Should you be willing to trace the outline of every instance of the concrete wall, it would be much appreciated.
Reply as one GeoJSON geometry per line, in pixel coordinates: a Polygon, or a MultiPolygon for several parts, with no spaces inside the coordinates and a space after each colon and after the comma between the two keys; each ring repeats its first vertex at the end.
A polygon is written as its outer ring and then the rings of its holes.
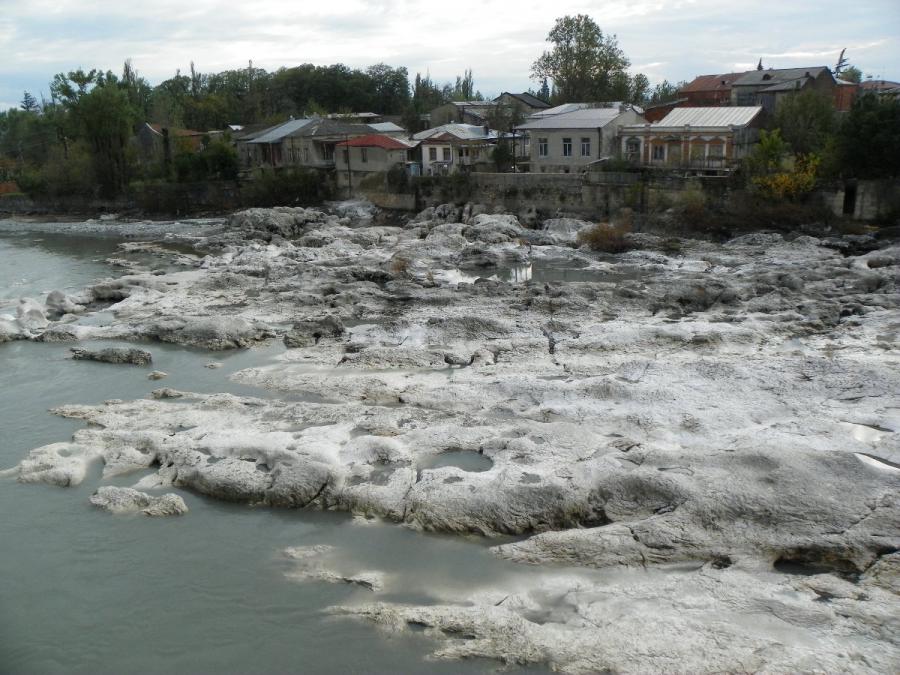
{"type": "Polygon", "coordinates": [[[819,194],[835,215],[862,221],[881,219],[900,212],[900,182],[889,180],[861,180],[859,181],[849,181],[845,184],[821,191],[819,194]]]}

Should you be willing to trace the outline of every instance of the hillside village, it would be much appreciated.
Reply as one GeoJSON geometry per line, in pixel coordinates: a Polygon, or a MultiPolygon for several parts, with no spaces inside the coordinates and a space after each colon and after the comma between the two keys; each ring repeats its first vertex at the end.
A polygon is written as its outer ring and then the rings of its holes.
{"type": "Polygon", "coordinates": [[[186,138],[195,139],[194,150],[202,151],[201,138],[227,137],[236,149],[242,171],[248,176],[258,171],[299,168],[335,171],[338,184],[345,188],[349,179],[357,186],[365,176],[402,165],[411,176],[447,175],[458,172],[496,172],[498,168],[493,152],[498,145],[507,145],[511,152],[506,172],[570,173],[616,158],[634,165],[720,173],[732,170],[759,140],[759,130],[768,128],[777,106],[788,97],[807,91],[819,92],[830,100],[836,112],[845,114],[859,95],[874,90],[880,97],[900,98],[900,83],[883,81],[858,84],[835,77],[828,66],[763,70],[762,65],[750,72],[699,76],[678,91],[676,100],[643,108],[627,102],[593,101],[552,105],[530,93],[504,93],[490,101],[457,101],[442,105],[422,116],[420,129],[403,129],[400,117],[365,111],[290,120],[278,125],[231,126],[223,130],[200,131],[165,128],[147,122],[136,137],[146,160],[159,160],[166,154],[165,144],[186,138]],[[497,128],[496,119],[507,122],[507,128],[497,128]]]}
{"type": "Polygon", "coordinates": [[[363,70],[309,64],[270,72],[253,67],[206,75],[192,69],[152,87],[126,62],[121,76],[96,70],[57,74],[50,85],[51,100],[39,102],[26,91],[21,110],[0,111],[0,209],[88,210],[133,208],[152,213],[222,212],[243,206],[314,204],[330,199],[362,196],[385,208],[418,210],[440,200],[464,202],[471,198],[498,208],[539,211],[546,217],[567,213],[607,219],[624,206],[646,213],[654,186],[669,194],[656,205],[699,189],[704,203],[722,200],[722,185],[745,188],[764,203],[817,201],[819,207],[800,217],[819,221],[824,212],[856,219],[892,218],[900,198],[885,182],[900,174],[900,83],[864,75],[841,54],[835,64],[785,68],[760,62],[750,71],[702,74],[675,86],[665,81],[652,88],[646,76],[629,72],[630,63],[612,36],[605,36],[589,16],[561,17],[547,40],[555,46],[534,62],[531,76],[542,86],[526,92],[505,91],[491,99],[476,91],[472,70],[442,86],[419,73],[411,80],[406,68],[378,64],[363,70]],[[576,45],[589,69],[580,74],[562,67],[558,32],[593,36],[576,45]]]}

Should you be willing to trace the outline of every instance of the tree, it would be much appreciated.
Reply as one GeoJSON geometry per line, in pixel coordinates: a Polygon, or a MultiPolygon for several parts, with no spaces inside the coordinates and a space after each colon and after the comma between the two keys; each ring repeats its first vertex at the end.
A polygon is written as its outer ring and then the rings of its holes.
{"type": "Polygon", "coordinates": [[[823,150],[835,128],[835,115],[831,99],[823,93],[810,89],[792,94],[779,103],[774,116],[774,126],[780,129],[781,136],[795,154],[819,153],[823,150]]]}
{"type": "Polygon", "coordinates": [[[631,93],[631,79],[627,72],[630,63],[618,45],[615,35],[606,36],[595,22],[587,15],[580,14],[575,16],[567,16],[557,19],[547,38],[552,45],[552,49],[543,53],[532,65],[532,78],[539,81],[549,78],[554,84],[556,103],[583,101],[598,101],[627,100],[631,93]]]}
{"type": "Polygon", "coordinates": [[[845,81],[858,84],[862,82],[863,73],[860,69],[854,66],[848,66],[839,73],[839,78],[845,81]]]}
{"type": "Polygon", "coordinates": [[[94,166],[94,171],[104,196],[112,197],[122,193],[127,185],[128,173],[125,149],[135,121],[135,113],[130,104],[126,93],[120,88],[111,84],[94,87],[90,92],[82,94],[73,109],[74,116],[78,121],[85,138],[90,144],[94,166]]]}
{"type": "Polygon", "coordinates": [[[776,129],[770,132],[761,129],[759,142],[744,162],[747,172],[751,178],[767,175],[780,170],[784,159],[788,153],[788,146],[781,137],[779,130],[776,129]]]}
{"type": "Polygon", "coordinates": [[[400,114],[410,102],[410,89],[407,68],[401,67],[396,69],[382,63],[369,67],[366,71],[366,75],[370,78],[373,91],[373,105],[374,111],[383,114],[400,114]]]}
{"type": "Polygon", "coordinates": [[[25,90],[21,104],[21,109],[27,113],[35,113],[40,112],[40,107],[35,97],[25,90]]]}
{"type": "Polygon", "coordinates": [[[646,103],[651,105],[669,102],[675,100],[679,97],[679,90],[687,84],[683,81],[677,84],[670,83],[668,80],[664,80],[657,84],[649,94],[646,103]]]}
{"type": "Polygon", "coordinates": [[[839,165],[843,174],[847,177],[862,178],[883,178],[900,176],[900,101],[889,98],[883,98],[871,93],[867,93],[856,100],[841,125],[836,140],[836,149],[839,165]]]}

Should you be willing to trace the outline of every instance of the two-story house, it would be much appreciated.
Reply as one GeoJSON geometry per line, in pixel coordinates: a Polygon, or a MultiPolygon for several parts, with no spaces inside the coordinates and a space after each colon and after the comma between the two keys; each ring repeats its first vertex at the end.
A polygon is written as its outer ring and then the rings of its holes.
{"type": "Polygon", "coordinates": [[[526,132],[530,138],[530,171],[535,172],[567,173],[582,169],[592,162],[605,157],[616,156],[618,152],[617,136],[620,128],[645,122],[641,109],[628,104],[616,102],[605,104],[568,104],[558,107],[563,110],[555,114],[550,109],[534,115],[523,124],[518,126],[517,130],[526,132]]]}
{"type": "Polygon", "coordinates": [[[763,121],[763,110],[762,106],[742,107],[730,107],[694,107],[676,108],[660,121],[653,124],[641,124],[623,127],[620,134],[621,151],[624,158],[636,164],[652,167],[724,171],[747,155],[758,139],[758,133],[763,121]]]}
{"type": "Polygon", "coordinates": [[[412,140],[419,142],[423,175],[444,175],[462,170],[468,171],[474,170],[477,165],[487,165],[491,160],[491,151],[498,139],[497,133],[485,126],[465,124],[445,124],[413,135],[412,140]]]}

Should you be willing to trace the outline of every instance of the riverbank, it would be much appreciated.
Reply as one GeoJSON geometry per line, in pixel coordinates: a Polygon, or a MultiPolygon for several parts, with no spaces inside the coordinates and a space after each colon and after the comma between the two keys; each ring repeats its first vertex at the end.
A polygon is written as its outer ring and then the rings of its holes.
{"type": "Polygon", "coordinates": [[[400,630],[424,625],[441,658],[484,657],[575,672],[689,670],[891,670],[900,662],[900,648],[892,624],[900,579],[900,447],[896,392],[900,390],[900,354],[897,350],[899,246],[874,238],[747,235],[724,243],[628,234],[629,252],[610,256],[578,247],[577,234],[593,224],[557,218],[528,230],[513,215],[465,212],[449,205],[427,210],[404,226],[379,224],[377,211],[359,203],[334,206],[334,212],[285,208],[243,211],[192,238],[190,255],[162,247],[143,251],[182,268],[162,273],[139,269],[68,295],[69,311],[34,304],[0,322],[0,337],[67,344],[114,340],[226,350],[282,341],[286,348],[273,362],[237,369],[229,380],[268,393],[248,396],[161,386],[149,397],[58,406],[57,415],[91,423],[71,439],[37,449],[10,473],[21,481],[72,484],[98,461],[107,477],[135,474],[138,490],[181,490],[241,504],[328,509],[423,531],[495,538],[494,556],[545,570],[534,584],[498,579],[465,593],[434,593],[427,602],[384,596],[370,580],[374,600],[335,604],[331,612],[400,630]],[[100,324],[85,319],[98,311],[112,318],[100,324]],[[571,569],[604,573],[587,578],[571,569]]]}

